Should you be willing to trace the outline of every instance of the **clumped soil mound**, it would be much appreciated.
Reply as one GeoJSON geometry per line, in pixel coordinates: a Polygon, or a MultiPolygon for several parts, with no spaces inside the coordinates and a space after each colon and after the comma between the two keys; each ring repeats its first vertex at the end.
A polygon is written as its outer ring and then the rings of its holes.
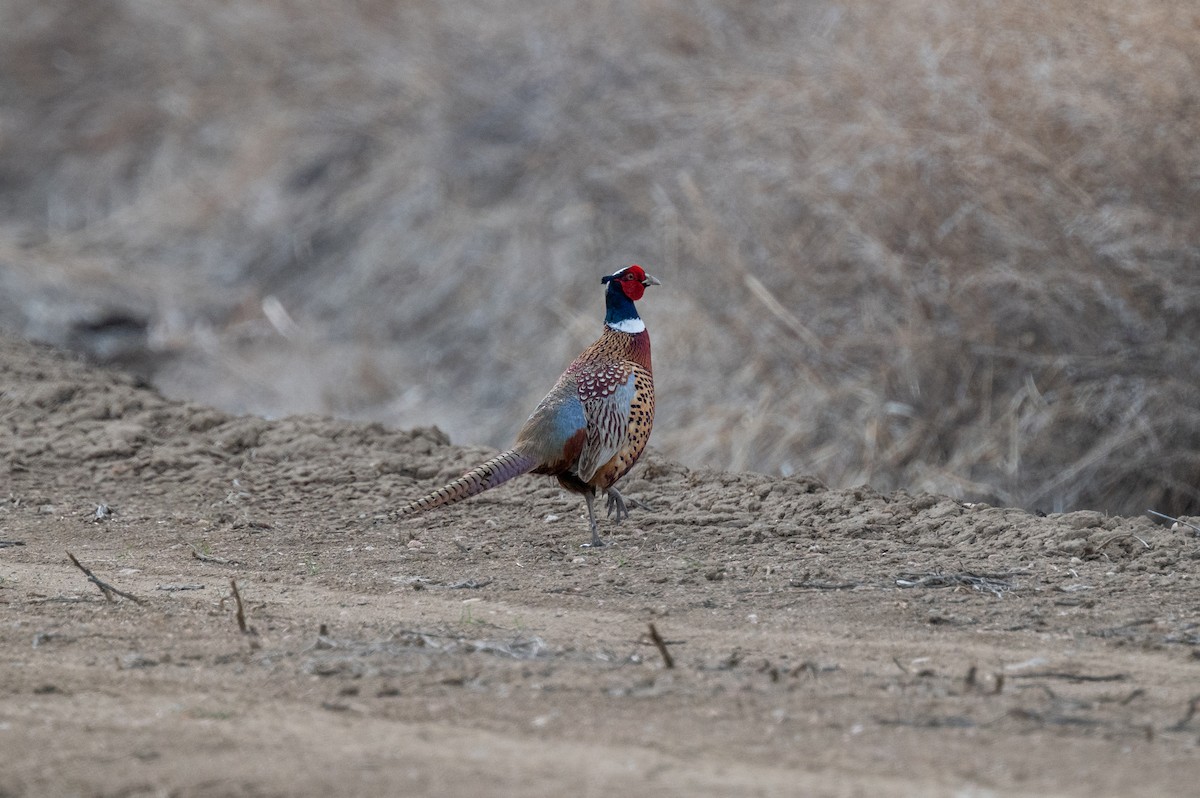
{"type": "Polygon", "coordinates": [[[464,504],[396,524],[389,511],[488,456],[486,449],[454,446],[436,429],[399,430],[314,417],[263,420],[165,399],[133,378],[88,367],[18,340],[0,339],[0,541],[0,752],[0,795],[276,795],[381,794],[600,795],[633,788],[668,795],[1192,794],[1200,774],[1200,717],[1193,717],[1200,672],[1200,544],[1191,530],[1085,511],[1046,517],[919,494],[827,489],[815,480],[691,470],[650,453],[623,486],[654,509],[603,529],[612,546],[588,551],[581,502],[546,479],[525,477],[464,504]],[[105,596],[67,556],[69,551],[101,581],[137,599],[105,596]]]}

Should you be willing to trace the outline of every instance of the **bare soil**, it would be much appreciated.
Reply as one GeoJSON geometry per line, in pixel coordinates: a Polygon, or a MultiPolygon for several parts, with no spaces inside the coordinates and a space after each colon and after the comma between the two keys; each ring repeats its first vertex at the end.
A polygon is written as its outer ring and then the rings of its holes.
{"type": "Polygon", "coordinates": [[[1191,795],[1200,779],[1200,719],[1192,713],[1200,686],[1200,544],[1189,529],[1087,512],[1042,517],[930,495],[830,489],[811,479],[690,470],[650,453],[623,486],[653,508],[604,529],[612,545],[589,551],[581,503],[547,479],[524,478],[463,504],[396,525],[388,510],[487,456],[487,449],[453,447],[440,432],[300,417],[271,421],[164,399],[132,377],[84,365],[11,338],[0,341],[0,540],[23,544],[0,547],[0,795],[610,795],[633,789],[661,795],[1191,795]],[[67,557],[69,551],[102,581],[139,599],[108,599],[67,557]],[[652,623],[674,668],[649,638],[652,623]],[[247,630],[238,628],[235,579],[247,630]]]}

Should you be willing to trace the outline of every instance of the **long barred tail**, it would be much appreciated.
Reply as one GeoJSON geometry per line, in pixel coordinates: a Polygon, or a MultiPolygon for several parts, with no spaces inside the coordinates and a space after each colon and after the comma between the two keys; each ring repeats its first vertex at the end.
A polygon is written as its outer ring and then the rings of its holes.
{"type": "Polygon", "coordinates": [[[457,479],[425,496],[410,503],[399,511],[401,516],[414,514],[463,500],[499,485],[515,477],[533,470],[538,465],[534,459],[515,450],[511,450],[503,453],[466,473],[457,479]]]}

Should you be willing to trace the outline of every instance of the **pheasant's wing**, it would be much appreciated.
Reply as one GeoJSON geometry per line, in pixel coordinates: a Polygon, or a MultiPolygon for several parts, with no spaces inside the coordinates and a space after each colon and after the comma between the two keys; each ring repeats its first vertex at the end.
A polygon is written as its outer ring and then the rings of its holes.
{"type": "Polygon", "coordinates": [[[538,465],[536,469],[539,473],[556,473],[570,468],[576,459],[586,436],[587,418],[573,379],[565,374],[533,412],[517,436],[516,449],[534,458],[538,465]]]}
{"type": "Polygon", "coordinates": [[[575,472],[582,482],[589,482],[599,469],[623,449],[627,442],[631,408],[635,395],[635,375],[630,367],[623,365],[610,365],[592,372],[580,374],[578,378],[578,391],[587,422],[587,430],[575,472]]]}

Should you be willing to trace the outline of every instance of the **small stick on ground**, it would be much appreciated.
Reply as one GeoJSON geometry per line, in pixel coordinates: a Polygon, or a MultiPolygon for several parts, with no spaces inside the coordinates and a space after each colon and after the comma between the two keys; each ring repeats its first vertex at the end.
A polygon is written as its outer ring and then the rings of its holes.
{"type": "Polygon", "coordinates": [[[1095,548],[1097,552],[1112,542],[1119,540],[1132,538],[1142,544],[1144,548],[1148,550],[1152,548],[1150,544],[1142,538],[1134,534],[1126,532],[1118,532],[1106,537],[1104,540],[1097,544],[1095,548]]]}
{"type": "Polygon", "coordinates": [[[493,580],[489,578],[479,579],[473,578],[446,585],[447,589],[479,589],[491,584],[493,580]]]}
{"type": "Polygon", "coordinates": [[[1120,705],[1125,706],[1129,705],[1134,700],[1145,695],[1145,690],[1141,688],[1136,688],[1118,702],[1120,705]]]}
{"type": "Polygon", "coordinates": [[[1148,509],[1146,512],[1153,515],[1189,527],[1198,533],[1200,533],[1200,527],[1172,516],[1148,509]]]}
{"type": "Polygon", "coordinates": [[[95,576],[92,571],[80,563],[78,559],[68,550],[67,555],[74,565],[80,569],[92,583],[96,585],[102,592],[107,601],[113,601],[113,594],[132,601],[138,604],[142,604],[141,599],[133,595],[112,586],[95,576]]]}
{"type": "Polygon", "coordinates": [[[816,581],[805,579],[800,580],[789,580],[789,587],[801,589],[820,590],[851,590],[865,586],[865,582],[834,582],[816,581]]]}
{"type": "Polygon", "coordinates": [[[236,583],[236,579],[231,578],[230,582],[233,596],[235,600],[236,608],[236,618],[240,631],[245,634],[249,633],[244,612],[243,603],[236,583]]]}
{"type": "Polygon", "coordinates": [[[201,553],[194,545],[191,546],[192,556],[199,561],[217,564],[228,565],[237,565],[238,561],[213,556],[201,553]]]}
{"type": "Polygon", "coordinates": [[[1191,698],[1186,713],[1182,719],[1175,724],[1167,728],[1167,731],[1184,731],[1195,716],[1200,705],[1200,694],[1191,698]]]}
{"type": "Polygon", "coordinates": [[[925,573],[904,572],[898,575],[894,581],[897,586],[903,588],[934,588],[967,586],[979,591],[988,591],[1000,598],[1005,592],[1015,589],[1011,577],[1029,575],[1028,571],[1013,571],[1004,573],[975,573],[969,572],[950,574],[937,572],[925,573]]]}
{"type": "Polygon", "coordinates": [[[26,545],[24,541],[0,541],[0,548],[5,548],[18,546],[22,546],[26,545]]]}
{"type": "Polygon", "coordinates": [[[1122,673],[1095,675],[1054,671],[1041,671],[1013,675],[1008,678],[1017,679],[1061,679],[1073,682],[1109,682],[1124,681],[1129,678],[1128,674],[1122,673]]]}
{"type": "Polygon", "coordinates": [[[674,661],[667,647],[666,643],[657,630],[653,623],[649,623],[648,627],[650,639],[657,648],[667,669],[674,669],[674,661]]]}

